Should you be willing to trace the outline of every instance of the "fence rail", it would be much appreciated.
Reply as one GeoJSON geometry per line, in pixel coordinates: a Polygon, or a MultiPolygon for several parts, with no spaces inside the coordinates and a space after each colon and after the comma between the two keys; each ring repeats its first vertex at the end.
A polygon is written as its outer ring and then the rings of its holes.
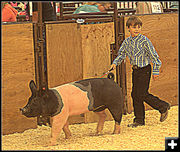
{"type": "MultiPolygon", "coordinates": [[[[54,10],[55,13],[57,17],[57,21],[58,20],[68,19],[67,18],[68,15],[72,15],[75,10],[80,6],[83,5],[83,1],[64,2],[59,1],[60,2],[52,2],[52,3],[54,10]]],[[[120,15],[126,15],[135,14],[136,12],[136,8],[137,2],[130,1],[128,2],[117,2],[117,7],[119,16],[120,15]]],[[[176,3],[175,9],[173,5],[174,5],[172,1],[166,2],[168,1],[161,1],[161,2],[163,9],[164,12],[171,12],[178,11],[177,5],[176,3]]],[[[29,2],[30,6],[30,9],[27,10],[27,14],[29,15],[18,15],[17,17],[17,21],[20,22],[28,21],[32,21],[32,2],[29,2]]],[[[107,13],[108,15],[113,13],[114,9],[113,4],[110,9],[107,10],[107,13]]],[[[91,15],[89,15],[85,18],[87,18],[91,15]]],[[[18,9],[15,5],[14,7],[18,9]]],[[[24,4],[26,4],[25,2],[24,4]]],[[[101,13],[100,15],[102,15],[101,13]]]]}

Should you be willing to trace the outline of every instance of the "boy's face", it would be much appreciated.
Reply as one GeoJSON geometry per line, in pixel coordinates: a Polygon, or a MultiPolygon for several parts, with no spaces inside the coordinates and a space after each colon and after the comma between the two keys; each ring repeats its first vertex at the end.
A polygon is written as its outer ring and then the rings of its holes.
{"type": "Polygon", "coordinates": [[[128,29],[132,37],[134,37],[138,35],[141,31],[141,26],[139,25],[134,26],[136,25],[130,25],[130,27],[128,29]]]}

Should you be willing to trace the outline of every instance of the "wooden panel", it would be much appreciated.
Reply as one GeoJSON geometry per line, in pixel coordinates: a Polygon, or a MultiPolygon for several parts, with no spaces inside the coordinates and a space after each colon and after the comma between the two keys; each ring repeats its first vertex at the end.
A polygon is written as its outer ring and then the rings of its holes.
{"type": "MultiPolygon", "coordinates": [[[[83,56],[83,79],[90,78],[100,78],[103,74],[109,70],[111,64],[110,57],[110,44],[114,42],[114,23],[112,22],[110,23],[95,24],[81,25],[82,44],[83,56]]],[[[85,123],[93,122],[97,122],[98,120],[98,116],[93,112],[87,112],[85,115],[85,123]]],[[[106,111],[107,116],[106,120],[112,120],[112,116],[107,108],[106,111]]]]}
{"type": "MultiPolygon", "coordinates": [[[[159,56],[162,63],[162,65],[160,69],[160,74],[159,79],[155,81],[151,78],[150,87],[149,92],[158,97],[168,102],[172,105],[177,105],[178,103],[178,32],[178,15],[177,13],[173,13],[171,14],[167,14],[145,15],[138,15],[141,19],[143,23],[142,32],[142,34],[146,36],[150,39],[156,50],[159,56]]],[[[127,82],[127,92],[129,108],[132,113],[133,109],[131,95],[131,90],[132,86],[131,81],[132,83],[131,77],[132,71],[130,63],[128,58],[128,60],[126,60],[127,82]]],[[[126,28],[125,34],[126,38],[131,35],[130,34],[126,28]]],[[[146,110],[151,109],[153,109],[151,107],[146,104],[146,110]]],[[[125,24],[128,18],[128,17],[129,16],[125,17],[125,24]]]]}
{"type": "Polygon", "coordinates": [[[27,104],[27,100],[31,93],[29,88],[29,84],[30,80],[34,80],[35,78],[34,62],[34,58],[33,37],[32,24],[18,24],[2,25],[2,130],[3,134],[8,134],[18,132],[22,132],[27,129],[31,128],[35,128],[37,127],[35,118],[30,118],[32,119],[27,118],[20,113],[19,108],[23,107],[27,104]]]}
{"type": "Polygon", "coordinates": [[[48,82],[49,88],[53,87],[70,82],[76,81],[82,79],[82,57],[81,40],[80,29],[77,25],[76,23],[69,23],[67,24],[47,24],[46,31],[47,54],[47,58],[48,78],[48,82]]]}
{"type": "Polygon", "coordinates": [[[103,73],[108,71],[110,67],[110,44],[114,42],[114,23],[112,22],[110,23],[95,24],[83,25],[81,27],[82,40],[83,56],[83,79],[93,77],[100,77],[104,74],[103,73]]]}

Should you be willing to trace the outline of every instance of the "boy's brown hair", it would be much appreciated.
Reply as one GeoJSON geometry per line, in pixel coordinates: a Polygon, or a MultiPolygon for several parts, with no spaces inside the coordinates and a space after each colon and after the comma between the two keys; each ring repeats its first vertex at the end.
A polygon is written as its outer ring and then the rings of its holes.
{"type": "Polygon", "coordinates": [[[126,23],[126,25],[128,28],[132,25],[137,26],[135,25],[139,25],[142,26],[142,22],[141,19],[136,16],[132,16],[130,17],[129,17],[126,23]]]}

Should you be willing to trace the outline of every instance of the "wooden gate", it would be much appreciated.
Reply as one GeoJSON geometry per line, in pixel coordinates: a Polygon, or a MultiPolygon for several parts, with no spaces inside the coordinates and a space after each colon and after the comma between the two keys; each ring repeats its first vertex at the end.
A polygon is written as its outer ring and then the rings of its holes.
{"type": "Polygon", "coordinates": [[[36,128],[37,126],[35,118],[29,119],[22,115],[19,109],[23,107],[27,104],[27,100],[31,93],[29,88],[29,84],[30,80],[35,80],[34,52],[33,43],[33,32],[32,23],[26,23],[22,24],[10,24],[2,25],[2,82],[2,134],[8,134],[16,132],[22,132],[27,129],[32,128],[36,128]]]}

